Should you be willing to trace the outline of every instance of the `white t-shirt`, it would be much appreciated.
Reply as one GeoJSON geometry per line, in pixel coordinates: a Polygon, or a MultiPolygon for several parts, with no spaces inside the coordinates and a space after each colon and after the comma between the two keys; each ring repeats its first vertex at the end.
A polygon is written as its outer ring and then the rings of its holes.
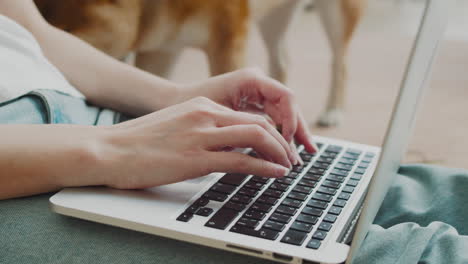
{"type": "Polygon", "coordinates": [[[38,43],[30,32],[14,21],[4,16],[0,15],[0,103],[16,98],[31,91],[39,89],[47,89],[60,91],[75,97],[85,98],[82,94],[70,84],[59,70],[50,63],[44,55],[38,43]]]}

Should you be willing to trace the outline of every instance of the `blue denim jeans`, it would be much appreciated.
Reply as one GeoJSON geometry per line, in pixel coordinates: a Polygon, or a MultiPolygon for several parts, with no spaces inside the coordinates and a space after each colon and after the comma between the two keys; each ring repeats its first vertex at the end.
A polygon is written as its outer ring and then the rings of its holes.
{"type": "Polygon", "coordinates": [[[127,117],[115,111],[90,105],[83,99],[73,97],[63,93],[51,90],[37,90],[23,96],[0,104],[0,123],[7,124],[69,124],[92,125],[111,125],[128,119],[127,117]]]}

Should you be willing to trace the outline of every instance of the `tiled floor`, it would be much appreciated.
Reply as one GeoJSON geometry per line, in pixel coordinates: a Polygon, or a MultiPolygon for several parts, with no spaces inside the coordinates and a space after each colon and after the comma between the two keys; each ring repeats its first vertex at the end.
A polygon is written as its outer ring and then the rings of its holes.
{"type": "MultiPolygon", "coordinates": [[[[316,12],[302,12],[290,32],[288,42],[291,63],[288,85],[296,92],[301,107],[312,125],[313,131],[317,134],[348,139],[354,141],[378,145],[382,143],[388,120],[395,99],[423,6],[421,0],[369,0],[369,7],[351,45],[349,60],[349,83],[346,118],[340,127],[328,129],[317,128],[313,124],[324,105],[329,79],[329,51],[316,12]]],[[[435,64],[430,90],[427,94],[417,120],[416,127],[405,162],[425,162],[451,166],[468,168],[468,75],[465,70],[468,66],[468,0],[459,0],[457,7],[452,13],[446,36],[435,64]]],[[[187,50],[178,63],[173,79],[184,82],[208,77],[207,67],[199,67],[206,64],[203,54],[193,50],[187,50]]],[[[263,45],[254,29],[249,45],[249,65],[258,65],[266,69],[266,57],[263,45]]]]}

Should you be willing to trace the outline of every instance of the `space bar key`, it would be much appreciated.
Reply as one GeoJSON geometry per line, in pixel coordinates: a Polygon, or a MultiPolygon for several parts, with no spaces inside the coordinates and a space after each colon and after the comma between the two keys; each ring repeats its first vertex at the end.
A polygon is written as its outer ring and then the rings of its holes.
{"type": "Polygon", "coordinates": [[[213,216],[205,225],[205,226],[214,228],[219,229],[225,229],[239,214],[239,212],[231,209],[226,208],[222,208],[216,212],[213,216]]]}

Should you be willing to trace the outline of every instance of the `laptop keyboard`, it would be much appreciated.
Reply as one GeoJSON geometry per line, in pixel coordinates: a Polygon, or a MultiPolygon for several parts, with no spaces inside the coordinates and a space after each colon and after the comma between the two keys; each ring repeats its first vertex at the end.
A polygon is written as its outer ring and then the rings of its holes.
{"type": "MultiPolygon", "coordinates": [[[[207,217],[211,216],[204,226],[224,230],[234,222],[228,231],[270,240],[279,240],[280,242],[298,246],[302,246],[309,237],[306,247],[312,249],[318,249],[342,211],[348,200],[375,156],[372,152],[365,153],[356,149],[348,149],[335,145],[329,145],[324,150],[324,145],[319,143],[319,152],[314,154],[308,153],[304,150],[298,152],[305,164],[298,166],[294,166],[289,175],[277,179],[230,173],[225,175],[198,199],[187,208],[176,220],[188,223],[196,215],[207,217]],[[216,213],[212,208],[206,207],[210,201],[222,202],[223,206],[216,213]]],[[[254,152],[248,155],[256,156],[254,152]]]]}

